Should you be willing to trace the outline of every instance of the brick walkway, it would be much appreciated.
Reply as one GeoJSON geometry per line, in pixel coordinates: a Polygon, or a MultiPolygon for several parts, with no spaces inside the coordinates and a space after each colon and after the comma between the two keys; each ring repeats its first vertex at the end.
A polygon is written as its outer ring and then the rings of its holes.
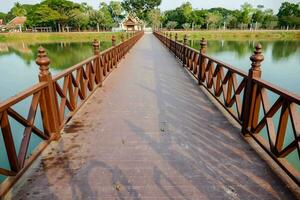
{"type": "Polygon", "coordinates": [[[287,189],[242,137],[239,130],[234,128],[199,88],[187,73],[153,35],[146,34],[137,44],[126,58],[105,82],[103,88],[99,89],[68,124],[60,141],[52,143],[35,163],[18,184],[12,193],[14,199],[147,199],[257,199],[292,199],[287,189]]]}

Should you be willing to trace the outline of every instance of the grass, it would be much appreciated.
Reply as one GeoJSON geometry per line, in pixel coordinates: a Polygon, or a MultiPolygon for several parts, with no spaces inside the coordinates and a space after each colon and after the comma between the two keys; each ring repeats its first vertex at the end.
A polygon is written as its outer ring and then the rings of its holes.
{"type": "MultiPolygon", "coordinates": [[[[107,41],[111,40],[113,34],[114,35],[115,35],[118,40],[120,39],[122,33],[104,32],[71,32],[67,33],[0,33],[0,42],[15,42],[19,43],[23,42],[30,43],[34,43],[61,42],[67,42],[92,41],[96,38],[100,41],[107,41]]],[[[126,32],[124,36],[126,39],[126,32]]]]}
{"type": "Polygon", "coordinates": [[[243,40],[247,39],[256,40],[300,40],[300,30],[292,30],[288,31],[282,30],[284,31],[278,30],[258,30],[254,31],[244,30],[227,30],[217,31],[219,30],[212,31],[172,31],[174,38],[175,32],[179,33],[178,34],[178,40],[182,40],[184,36],[184,34],[188,34],[188,39],[195,40],[199,40],[203,37],[206,39],[212,40],[216,39],[233,40],[243,40]]]}
{"type": "MultiPolygon", "coordinates": [[[[173,31],[173,38],[176,32],[178,33],[178,39],[182,41],[184,34],[188,34],[188,38],[194,40],[199,40],[203,37],[210,40],[218,39],[231,40],[245,40],[249,39],[254,40],[300,40],[300,30],[280,31],[282,30],[260,30],[256,31],[242,30],[229,30],[223,31],[214,30],[202,31],[173,31]]],[[[20,43],[24,42],[29,43],[34,43],[65,42],[82,42],[86,41],[86,42],[94,40],[95,38],[101,41],[110,41],[113,34],[119,41],[122,33],[104,32],[70,32],[68,33],[0,33],[0,42],[7,42],[20,43]]]]}

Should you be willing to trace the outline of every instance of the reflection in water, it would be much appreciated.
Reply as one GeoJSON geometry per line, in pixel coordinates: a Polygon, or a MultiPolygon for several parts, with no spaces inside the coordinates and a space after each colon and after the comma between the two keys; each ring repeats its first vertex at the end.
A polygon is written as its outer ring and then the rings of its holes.
{"type": "MultiPolygon", "coordinates": [[[[24,44],[26,43],[18,44],[0,44],[0,57],[7,55],[14,54],[18,56],[25,61],[27,65],[31,65],[36,59],[39,46],[43,46],[46,50],[47,54],[51,61],[51,65],[50,67],[55,69],[62,70],[67,68],[91,56],[93,51],[91,43],[81,42],[83,43],[71,43],[62,42],[58,43],[36,44],[24,44]]],[[[111,42],[101,42],[101,50],[105,50],[111,46],[111,42]]]]}
{"type": "MultiPolygon", "coordinates": [[[[269,50],[273,51],[272,52],[272,60],[277,61],[284,60],[288,60],[290,56],[296,55],[297,53],[299,57],[300,45],[300,41],[227,41],[221,40],[217,41],[213,40],[209,41],[208,52],[212,53],[216,53],[233,52],[240,58],[244,58],[250,56],[249,52],[251,53],[254,49],[255,48],[255,44],[259,42],[263,46],[264,50],[264,51],[269,50]]],[[[200,41],[196,41],[190,40],[189,43],[190,46],[196,49],[200,49],[200,41]]]]}

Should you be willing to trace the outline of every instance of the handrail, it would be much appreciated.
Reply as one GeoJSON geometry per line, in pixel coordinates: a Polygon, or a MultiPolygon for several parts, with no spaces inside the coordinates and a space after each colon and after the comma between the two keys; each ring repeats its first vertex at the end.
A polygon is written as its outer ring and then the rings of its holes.
{"type": "MultiPolygon", "coordinates": [[[[0,187],[0,196],[4,195],[8,190],[21,175],[31,162],[26,162],[28,159],[27,153],[32,133],[36,135],[48,143],[52,140],[57,140],[60,136],[60,131],[67,122],[78,110],[97,88],[101,87],[104,80],[117,66],[120,61],[129,51],[138,40],[143,36],[144,32],[141,31],[133,33],[126,41],[122,33],[121,40],[122,42],[116,45],[116,38],[112,35],[112,47],[100,53],[100,45],[98,41],[94,40],[93,44],[94,55],[87,59],[71,67],[52,77],[49,68],[50,61],[46,54],[45,50],[41,46],[38,51],[38,57],[36,62],[39,66],[39,82],[30,88],[14,96],[3,102],[0,102],[0,129],[2,133],[9,164],[8,168],[0,168],[0,174],[11,178],[3,183],[0,187]],[[16,151],[16,145],[13,138],[14,133],[11,124],[10,118],[12,118],[24,127],[23,136],[19,152],[16,151]],[[21,102],[31,97],[31,105],[28,110],[28,115],[25,119],[20,113],[13,109],[13,106],[21,102]],[[35,127],[36,115],[40,111],[42,128],[35,127]],[[66,109],[70,110],[66,116],[66,109]]],[[[43,148],[42,148],[29,157],[31,160],[35,158],[43,148]]]]}
{"type": "Polygon", "coordinates": [[[247,75],[248,74],[244,71],[233,66],[229,64],[225,63],[224,62],[219,60],[206,55],[202,55],[203,57],[208,59],[214,62],[223,66],[224,67],[233,71],[241,76],[246,77],[247,75]]]}
{"type": "Polygon", "coordinates": [[[154,35],[181,61],[183,66],[197,79],[199,85],[202,85],[217,101],[241,126],[241,131],[244,136],[251,136],[266,152],[286,173],[299,187],[300,185],[300,172],[288,162],[288,156],[293,152],[300,164],[300,119],[298,110],[300,106],[300,96],[292,93],[275,85],[261,79],[261,63],[264,59],[262,52],[262,48],[259,43],[255,48],[254,54],[249,58],[252,62],[248,74],[244,71],[216,59],[206,55],[206,50],[207,42],[203,37],[200,43],[201,47],[199,51],[187,46],[187,36],[185,34],[183,44],[177,41],[178,36],[176,32],[174,39],[172,37],[172,33],[168,33],[155,31],[154,35]],[[271,105],[268,98],[269,93],[273,94],[278,97],[271,105]],[[274,124],[273,120],[278,112],[278,124],[274,124]],[[294,138],[289,141],[285,138],[289,135],[294,138]],[[261,131],[265,128],[266,132],[261,131]],[[288,126],[290,120],[290,128],[288,126]]]}
{"type": "Polygon", "coordinates": [[[9,107],[10,107],[15,104],[30,96],[38,91],[42,90],[43,88],[47,87],[47,84],[45,83],[38,83],[23,91],[16,95],[11,97],[8,99],[4,101],[0,102],[0,113],[2,112],[9,107]]]}
{"type": "Polygon", "coordinates": [[[79,63],[72,66],[64,70],[58,74],[54,76],[53,75],[53,80],[55,81],[63,77],[67,74],[69,74],[69,73],[74,71],[81,67],[81,66],[86,64],[98,57],[99,56],[95,55],[91,57],[84,60],[79,63]]]}

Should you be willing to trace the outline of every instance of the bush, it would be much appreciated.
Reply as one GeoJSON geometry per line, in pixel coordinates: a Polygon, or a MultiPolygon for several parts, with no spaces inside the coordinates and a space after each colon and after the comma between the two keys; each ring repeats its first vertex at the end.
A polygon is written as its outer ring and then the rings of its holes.
{"type": "Polygon", "coordinates": [[[170,30],[171,29],[173,29],[179,24],[175,21],[170,21],[166,24],[166,28],[170,30]]]}
{"type": "Polygon", "coordinates": [[[189,23],[185,23],[183,24],[182,25],[183,29],[188,30],[190,28],[190,24],[189,23]]]}

